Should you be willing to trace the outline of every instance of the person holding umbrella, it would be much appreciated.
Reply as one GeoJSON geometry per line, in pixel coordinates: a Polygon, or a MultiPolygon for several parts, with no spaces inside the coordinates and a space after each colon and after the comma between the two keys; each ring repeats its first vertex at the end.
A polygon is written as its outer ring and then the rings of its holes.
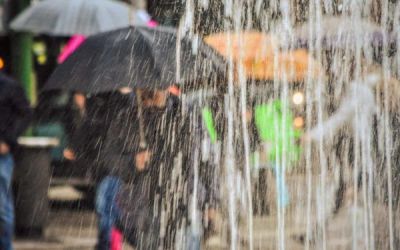
{"type": "Polygon", "coordinates": [[[29,103],[25,96],[23,89],[12,79],[0,73],[0,249],[5,250],[12,250],[12,241],[14,226],[14,212],[11,185],[14,165],[14,162],[12,154],[15,152],[17,144],[17,139],[26,128],[29,123],[32,113],[29,103]]]}
{"type": "MultiPolygon", "coordinates": [[[[119,168],[123,167],[122,161],[117,161],[117,157],[122,155],[122,151],[119,147],[118,151],[106,143],[110,141],[110,131],[115,132],[110,125],[115,121],[121,122],[122,113],[131,112],[131,95],[132,89],[128,88],[122,88],[118,90],[92,95],[87,95],[84,102],[77,100],[82,106],[84,114],[80,114],[80,124],[73,124],[73,140],[69,147],[64,150],[64,157],[69,160],[79,163],[86,164],[86,170],[91,179],[95,184],[96,189],[95,200],[95,207],[98,218],[98,241],[95,249],[110,249],[112,244],[121,245],[121,240],[115,241],[113,228],[118,215],[116,208],[115,198],[123,181],[119,180],[122,175],[117,175],[119,168]]],[[[79,99],[85,97],[84,95],[79,94],[79,99]]]]}
{"type": "MultiPolygon", "coordinates": [[[[165,195],[147,185],[166,187],[163,185],[153,185],[158,184],[156,176],[170,172],[164,168],[169,168],[177,151],[181,147],[177,145],[179,132],[174,132],[181,126],[181,122],[171,122],[175,119],[179,121],[179,105],[175,98],[166,91],[170,83],[194,82],[200,78],[212,79],[217,74],[226,70],[226,62],[215,51],[201,41],[197,41],[196,51],[193,50],[192,40],[179,34],[173,29],[161,26],[153,28],[133,26],[88,37],[82,45],[63,63],[54,71],[43,90],[60,89],[67,89],[71,91],[80,91],[87,94],[96,95],[115,91],[124,87],[132,88],[132,93],[136,93],[137,116],[129,116],[134,122],[133,126],[135,133],[131,134],[122,133],[121,141],[128,140],[122,152],[115,151],[117,156],[123,154],[122,165],[127,166],[129,155],[133,164],[129,165],[131,170],[134,165],[134,178],[129,183],[140,187],[129,190],[135,190],[134,195],[144,195],[142,203],[134,198],[134,205],[139,205],[149,200],[151,205],[160,203],[152,200],[155,196],[160,197],[165,195]],[[139,192],[141,188],[152,191],[145,193],[139,192]],[[156,169],[158,165],[162,170],[156,169]]],[[[100,159],[102,165],[112,170],[116,164],[108,159],[100,159]],[[107,161],[113,164],[107,165],[107,161]]],[[[113,143],[106,142],[97,144],[105,147],[113,143]]],[[[111,140],[113,136],[105,134],[105,138],[111,140]]],[[[163,175],[161,180],[168,180],[168,176],[163,175]]],[[[107,150],[102,154],[106,158],[107,150]]],[[[144,209],[137,209],[147,211],[149,206],[144,209]]],[[[117,111],[109,114],[117,115],[117,111]]],[[[106,111],[100,113],[106,116],[106,111]]],[[[93,113],[88,109],[87,114],[93,113]]],[[[139,219],[146,218],[140,215],[139,219]]],[[[157,225],[157,220],[152,224],[157,225]]],[[[110,128],[115,125],[110,124],[110,128]]]]}
{"type": "Polygon", "coordinates": [[[120,119],[124,120],[135,121],[128,126],[122,126],[116,120],[110,127],[107,145],[119,151],[119,145],[124,148],[122,155],[116,155],[127,171],[123,173],[123,168],[119,168],[119,175],[123,177],[125,185],[118,201],[121,210],[120,227],[129,242],[134,246],[145,249],[154,249],[161,243],[159,238],[160,226],[160,210],[163,205],[164,199],[168,192],[168,184],[172,171],[174,160],[180,148],[180,137],[178,133],[181,127],[179,112],[180,101],[178,97],[172,93],[171,89],[162,90],[136,89],[137,106],[135,112],[127,113],[120,119]]]}
{"type": "Polygon", "coordinates": [[[119,213],[116,202],[116,197],[121,187],[124,176],[128,176],[132,170],[125,162],[124,151],[121,144],[117,144],[115,138],[119,138],[123,135],[119,132],[126,128],[131,128],[128,115],[133,112],[133,100],[132,89],[128,88],[121,88],[117,91],[104,94],[101,100],[103,108],[97,111],[101,116],[99,120],[99,127],[102,127],[100,137],[102,138],[101,147],[98,148],[96,160],[96,165],[92,173],[92,177],[96,182],[96,186],[95,206],[98,219],[98,240],[96,249],[113,249],[113,245],[119,248],[122,244],[122,239],[119,232],[115,228],[119,213]],[[118,127],[114,127],[117,121],[118,127]]]}
{"type": "MultiPolygon", "coordinates": [[[[308,77],[314,83],[322,73],[320,63],[313,59],[308,52],[302,49],[276,52],[280,44],[278,38],[272,34],[267,34],[255,31],[242,31],[235,33],[216,33],[206,37],[205,42],[214,48],[226,58],[233,57],[235,80],[240,79],[242,71],[246,81],[241,91],[254,88],[251,105],[247,107],[246,118],[250,129],[251,147],[255,150],[259,144],[261,160],[272,168],[276,176],[277,202],[279,208],[285,208],[289,203],[289,194],[285,182],[285,166],[294,166],[300,156],[300,147],[295,145],[297,140],[301,137],[301,132],[304,128],[304,119],[301,111],[303,107],[306,85],[308,77]],[[287,99],[296,95],[300,96],[301,101],[292,105],[287,99]],[[289,95],[283,96],[284,85],[288,85],[289,95]],[[297,128],[293,122],[297,119],[302,122],[297,128]],[[279,97],[274,92],[274,87],[279,87],[279,97]],[[226,44],[231,39],[231,48],[226,44]]],[[[262,211],[268,211],[266,202],[265,190],[260,190],[266,188],[264,177],[266,172],[262,169],[259,182],[262,211]]],[[[258,172],[257,167],[253,168],[258,172]]],[[[254,157],[256,163],[257,157],[254,157]]],[[[252,193],[247,195],[251,197],[252,193]]]]}
{"type": "Polygon", "coordinates": [[[124,182],[132,178],[134,171],[131,159],[131,155],[127,155],[126,144],[126,139],[133,134],[136,117],[136,112],[135,95],[132,89],[128,87],[122,87],[115,91],[111,91],[89,96],[87,104],[87,115],[85,123],[81,129],[87,132],[83,140],[84,147],[80,150],[84,159],[92,164],[89,168],[89,175],[96,184],[95,207],[98,218],[98,240],[96,249],[111,249],[111,246],[118,246],[122,245],[120,234],[115,228],[116,222],[119,217],[119,211],[117,207],[116,200],[117,195],[124,182]]]}
{"type": "MultiPolygon", "coordinates": [[[[174,158],[173,153],[169,155],[168,159],[164,156],[164,152],[172,152],[166,145],[167,137],[171,134],[160,126],[160,121],[167,121],[171,123],[176,115],[178,99],[167,90],[154,90],[138,89],[134,92],[130,87],[123,87],[117,91],[101,94],[94,97],[88,98],[88,113],[93,114],[87,118],[85,131],[97,131],[89,133],[86,139],[86,149],[81,150],[87,157],[91,157],[94,164],[91,173],[92,177],[97,183],[97,188],[95,201],[99,224],[98,242],[96,249],[109,249],[113,245],[121,245],[121,241],[114,237],[118,232],[115,228],[117,221],[128,221],[130,225],[119,223],[121,229],[133,245],[142,244],[148,244],[153,241],[138,243],[133,236],[129,235],[131,224],[139,223],[136,218],[120,219],[124,214],[128,216],[138,206],[143,207],[143,213],[154,205],[155,193],[147,187],[148,183],[157,185],[159,173],[157,167],[160,161],[166,162],[166,165],[170,165],[170,159],[174,158]],[[131,203],[128,208],[117,204],[118,195],[123,187],[129,190],[131,203]],[[145,198],[137,198],[144,193],[150,193],[145,198]],[[159,133],[164,129],[163,138],[159,133]],[[166,119],[165,113],[171,113],[166,119]],[[151,130],[147,125],[152,124],[151,130]],[[91,144],[102,145],[96,147],[91,144]],[[137,100],[140,96],[141,101],[137,100]]],[[[142,214],[146,219],[151,217],[142,214]]],[[[172,125],[166,125],[166,129],[172,125]]],[[[154,237],[153,233],[148,235],[154,237]]]]}
{"type": "MultiPolygon", "coordinates": [[[[189,199],[181,190],[188,190],[189,196],[193,196],[193,161],[197,160],[193,155],[194,147],[199,146],[193,139],[199,137],[193,136],[194,130],[188,129],[188,117],[181,115],[181,102],[178,97],[180,90],[173,86],[165,90],[161,89],[149,89],[137,88],[135,92],[136,106],[123,112],[120,107],[110,125],[107,135],[104,150],[104,166],[109,166],[109,177],[118,178],[118,188],[123,188],[117,197],[117,209],[118,226],[130,244],[141,249],[155,249],[159,246],[169,249],[173,248],[177,231],[182,225],[185,218],[189,220],[189,199]],[[182,156],[182,163],[175,165],[179,152],[182,156]],[[180,179],[180,183],[176,183],[176,178],[180,179]],[[170,200],[179,201],[175,203],[170,200]]],[[[200,235],[190,230],[190,225],[187,231],[190,241],[187,245],[188,249],[200,249],[200,235]]],[[[199,200],[206,200],[199,196],[199,200]]],[[[203,189],[202,183],[199,188],[203,189]]]]}

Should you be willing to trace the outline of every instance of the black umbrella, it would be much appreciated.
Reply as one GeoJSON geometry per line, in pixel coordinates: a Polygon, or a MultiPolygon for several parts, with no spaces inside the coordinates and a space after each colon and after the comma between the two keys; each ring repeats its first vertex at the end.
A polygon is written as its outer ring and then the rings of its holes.
{"type": "Polygon", "coordinates": [[[226,68],[224,59],[217,54],[214,50],[206,45],[200,40],[194,41],[188,38],[178,39],[176,30],[163,27],[151,28],[139,26],[135,26],[98,34],[90,37],[62,64],[58,66],[46,84],[43,90],[63,89],[88,93],[95,93],[111,91],[124,87],[139,88],[164,88],[172,84],[208,78],[218,72],[223,72],[226,68]]]}

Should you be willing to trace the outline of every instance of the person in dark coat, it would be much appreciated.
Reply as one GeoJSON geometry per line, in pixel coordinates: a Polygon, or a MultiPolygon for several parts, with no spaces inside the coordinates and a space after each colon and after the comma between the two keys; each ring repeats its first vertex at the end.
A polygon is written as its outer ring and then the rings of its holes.
{"type": "Polygon", "coordinates": [[[75,92],[71,97],[70,104],[64,117],[65,131],[68,137],[68,145],[64,153],[65,158],[72,160],[76,158],[75,154],[78,150],[80,146],[82,134],[83,130],[81,129],[84,124],[85,120],[86,112],[86,98],[85,94],[79,92],[75,92]]]}
{"type": "Polygon", "coordinates": [[[79,92],[75,92],[70,99],[69,104],[63,117],[64,118],[64,122],[65,131],[67,139],[67,143],[66,147],[63,152],[63,155],[66,160],[64,163],[70,171],[67,173],[71,176],[85,177],[88,175],[88,171],[87,166],[91,164],[85,158],[81,157],[82,153],[81,150],[83,143],[82,139],[87,132],[82,129],[85,124],[86,118],[86,95],[79,92]]]}
{"type": "Polygon", "coordinates": [[[21,86],[14,80],[0,73],[0,249],[5,250],[12,250],[12,239],[14,227],[14,212],[11,187],[11,183],[14,165],[13,157],[12,155],[17,146],[17,139],[27,127],[32,116],[32,112],[29,103],[21,86]]]}
{"type": "MultiPolygon", "coordinates": [[[[174,170],[174,160],[182,147],[181,143],[184,130],[180,121],[180,102],[178,97],[172,94],[167,90],[138,90],[142,102],[143,112],[139,119],[137,109],[128,121],[132,121],[131,126],[122,125],[127,129],[118,136],[110,137],[120,141],[111,143],[113,145],[124,145],[125,151],[126,163],[131,169],[123,175],[125,180],[123,189],[117,198],[121,210],[120,226],[127,240],[133,245],[140,249],[154,249],[162,245],[166,248],[164,240],[174,227],[168,226],[172,223],[162,223],[161,215],[166,208],[171,205],[169,198],[175,184],[171,180],[172,171],[180,171],[180,176],[184,176],[185,169],[174,170]],[[140,118],[143,123],[143,139],[140,134],[140,118]],[[146,143],[146,147],[140,144],[142,138],[146,143]],[[167,231],[164,237],[162,232],[167,231]]],[[[116,122],[120,127],[121,122],[116,122]]]]}
{"type": "Polygon", "coordinates": [[[119,217],[119,211],[116,204],[116,198],[117,194],[121,188],[123,181],[126,181],[134,172],[134,167],[132,161],[132,153],[128,150],[129,146],[124,143],[124,139],[131,136],[133,131],[131,124],[134,119],[133,114],[135,113],[134,106],[134,95],[132,89],[128,88],[121,88],[118,92],[110,93],[105,100],[107,108],[101,114],[103,115],[102,120],[103,126],[106,128],[97,159],[94,159],[97,165],[93,172],[93,176],[97,183],[97,188],[95,202],[96,212],[98,216],[98,240],[97,249],[110,249],[110,245],[121,245],[123,242],[116,242],[118,237],[112,237],[117,233],[115,227],[116,222],[119,217]]]}
{"type": "Polygon", "coordinates": [[[200,237],[198,228],[202,222],[202,210],[215,206],[216,198],[215,182],[216,176],[211,176],[213,165],[204,166],[209,164],[200,161],[202,134],[204,132],[203,123],[199,117],[202,109],[196,108],[183,110],[181,101],[175,88],[170,88],[165,91],[142,91],[139,96],[142,100],[143,115],[139,119],[136,108],[130,119],[115,120],[116,127],[124,127],[125,131],[110,137],[115,150],[121,153],[121,144],[125,149],[126,164],[130,168],[120,169],[125,184],[117,199],[121,211],[119,221],[119,225],[129,243],[140,249],[156,249],[160,247],[164,249],[175,249],[175,242],[181,242],[178,231],[186,231],[184,242],[186,249],[200,249],[200,237]],[[142,118],[144,137],[147,146],[141,148],[139,122],[142,118]],[[198,216],[194,219],[191,214],[193,202],[194,200],[198,216]],[[129,127],[126,121],[134,121],[129,127]],[[206,173],[203,168],[207,168],[206,173]]]}
{"type": "MultiPolygon", "coordinates": [[[[120,121],[118,118],[131,107],[130,102],[130,92],[127,93],[122,90],[121,91],[102,93],[94,95],[87,95],[85,99],[84,107],[75,109],[70,114],[71,118],[74,118],[69,128],[71,139],[70,146],[63,152],[66,159],[73,160],[75,164],[79,162],[85,167],[89,178],[93,181],[96,188],[95,203],[95,207],[98,218],[98,239],[96,247],[97,250],[107,250],[111,248],[111,238],[113,226],[118,215],[115,203],[115,197],[121,184],[120,175],[117,175],[117,171],[122,164],[114,156],[117,151],[110,143],[114,143],[110,140],[115,129],[110,126],[115,121],[120,121]]],[[[78,100],[78,104],[83,102],[78,100]]]]}

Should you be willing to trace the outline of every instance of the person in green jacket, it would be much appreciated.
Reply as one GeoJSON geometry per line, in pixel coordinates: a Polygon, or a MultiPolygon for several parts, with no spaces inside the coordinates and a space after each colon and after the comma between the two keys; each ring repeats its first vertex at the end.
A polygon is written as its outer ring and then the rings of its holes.
{"type": "Polygon", "coordinates": [[[261,149],[262,158],[266,159],[269,164],[272,168],[275,174],[277,182],[278,202],[281,206],[286,207],[289,203],[289,194],[285,182],[285,175],[283,167],[287,169],[292,167],[294,163],[298,160],[300,152],[300,148],[295,141],[301,137],[301,132],[295,129],[293,125],[294,118],[292,113],[282,100],[277,99],[267,103],[265,102],[254,105],[254,123],[256,128],[257,136],[261,145],[262,151],[261,149]]]}

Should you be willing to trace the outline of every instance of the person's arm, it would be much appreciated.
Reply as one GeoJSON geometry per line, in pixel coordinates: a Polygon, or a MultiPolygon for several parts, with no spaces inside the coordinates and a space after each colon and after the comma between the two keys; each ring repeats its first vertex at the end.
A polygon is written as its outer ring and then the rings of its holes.
{"type": "Polygon", "coordinates": [[[14,83],[10,89],[10,93],[11,99],[10,98],[12,108],[14,112],[15,118],[15,122],[13,130],[12,128],[13,133],[12,133],[15,138],[16,138],[22,134],[26,129],[29,125],[33,115],[33,113],[29,103],[25,95],[25,93],[22,87],[14,83]]]}
{"type": "Polygon", "coordinates": [[[307,136],[309,140],[318,141],[325,138],[328,135],[334,135],[338,129],[339,129],[346,123],[350,122],[355,112],[355,104],[353,100],[347,98],[341,105],[337,111],[330,117],[326,120],[318,124],[313,128],[310,131],[306,136],[307,136]]]}
{"type": "Polygon", "coordinates": [[[63,151],[63,155],[65,159],[72,161],[76,160],[77,147],[79,145],[84,145],[84,141],[83,141],[85,134],[86,133],[82,133],[82,135],[77,133],[80,130],[78,129],[83,130],[81,125],[79,129],[74,122],[75,120],[76,111],[72,107],[72,101],[70,101],[65,109],[65,113],[62,118],[63,118],[62,123],[64,127],[66,136],[67,138],[67,144],[64,150],[63,151]]]}
{"type": "MultiPolygon", "coordinates": [[[[129,122],[125,124],[125,131],[123,134],[127,137],[123,138],[113,138],[114,140],[112,146],[114,149],[119,148],[121,152],[119,153],[126,155],[130,155],[132,158],[132,162],[134,165],[134,170],[137,174],[143,172],[148,169],[152,156],[152,152],[149,148],[143,149],[140,147],[139,124],[137,118],[136,120],[137,114],[135,110],[130,113],[128,112],[126,118],[129,122]]],[[[121,126],[121,122],[116,122],[117,127],[121,126]]]]}
{"type": "Polygon", "coordinates": [[[373,108],[376,106],[373,92],[369,85],[370,84],[367,80],[365,83],[361,83],[353,82],[351,88],[350,92],[345,98],[336,112],[330,117],[325,121],[318,124],[306,135],[308,140],[313,140],[318,141],[325,138],[328,135],[335,135],[337,131],[346,124],[351,122],[355,117],[357,112],[359,111],[359,115],[369,115],[374,113],[373,108]]]}

